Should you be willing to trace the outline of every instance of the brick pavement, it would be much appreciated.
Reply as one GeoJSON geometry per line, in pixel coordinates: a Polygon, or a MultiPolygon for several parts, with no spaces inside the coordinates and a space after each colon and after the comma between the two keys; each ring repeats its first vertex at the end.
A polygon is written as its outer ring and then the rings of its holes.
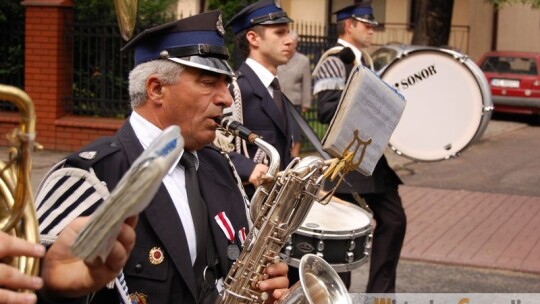
{"type": "Polygon", "coordinates": [[[407,231],[401,256],[405,259],[429,262],[507,270],[540,274],[540,197],[477,192],[461,190],[451,190],[406,186],[400,186],[400,192],[408,219],[407,231]]]}

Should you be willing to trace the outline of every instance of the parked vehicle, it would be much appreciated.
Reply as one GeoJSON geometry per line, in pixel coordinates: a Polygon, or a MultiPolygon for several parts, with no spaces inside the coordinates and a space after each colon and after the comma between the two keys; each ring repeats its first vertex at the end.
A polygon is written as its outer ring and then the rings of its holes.
{"type": "Polygon", "coordinates": [[[540,115],[540,53],[528,52],[502,51],[492,51],[484,54],[480,59],[478,63],[489,83],[496,112],[506,112],[524,114],[540,115]]]}

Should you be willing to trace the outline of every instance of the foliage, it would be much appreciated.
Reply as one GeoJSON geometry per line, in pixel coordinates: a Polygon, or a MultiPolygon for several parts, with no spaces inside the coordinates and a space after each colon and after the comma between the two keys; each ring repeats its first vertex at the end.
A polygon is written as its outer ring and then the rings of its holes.
{"type": "MultiPolygon", "coordinates": [[[[137,19],[136,23],[138,28],[148,28],[174,19],[174,12],[169,8],[178,1],[176,0],[138,0],[138,6],[137,19]]],[[[78,22],[96,22],[97,19],[101,23],[112,23],[116,22],[116,14],[114,5],[114,1],[108,0],[78,0],[74,2],[75,17],[78,22]]]]}
{"type": "Polygon", "coordinates": [[[248,5],[257,1],[258,0],[208,0],[208,9],[210,10],[221,9],[223,16],[223,20],[225,24],[237,13],[242,9],[248,5]]]}
{"type": "MultiPolygon", "coordinates": [[[[73,114],[80,115],[92,115],[112,117],[122,117],[129,112],[127,100],[127,73],[132,67],[132,52],[118,52],[125,42],[120,36],[118,28],[114,0],[76,0],[74,4],[74,15],[75,23],[73,41],[73,52],[74,56],[73,67],[72,107],[73,114]]],[[[172,7],[178,0],[138,0],[137,18],[133,37],[142,30],[174,20],[176,15],[172,7]]]]}
{"type": "Polygon", "coordinates": [[[0,2],[0,39],[3,41],[0,44],[0,53],[3,57],[0,63],[0,83],[3,83],[23,87],[24,57],[24,9],[19,0],[4,0],[0,2]]]}
{"type": "Polygon", "coordinates": [[[0,25],[4,23],[4,22],[24,20],[24,7],[21,5],[19,0],[4,0],[0,2],[0,25]]]}
{"type": "Polygon", "coordinates": [[[486,1],[493,4],[497,8],[501,8],[506,5],[510,5],[518,3],[527,4],[531,4],[529,5],[533,8],[540,9],[540,0],[484,0],[486,1]]]}
{"type": "MultiPolygon", "coordinates": [[[[208,0],[208,10],[220,9],[222,11],[222,15],[224,26],[228,23],[236,13],[240,12],[243,8],[252,3],[253,3],[259,0],[208,0]]],[[[234,34],[230,28],[226,28],[226,45],[231,54],[230,62],[233,67],[240,63],[239,61],[241,61],[239,56],[235,56],[234,34]]]]}

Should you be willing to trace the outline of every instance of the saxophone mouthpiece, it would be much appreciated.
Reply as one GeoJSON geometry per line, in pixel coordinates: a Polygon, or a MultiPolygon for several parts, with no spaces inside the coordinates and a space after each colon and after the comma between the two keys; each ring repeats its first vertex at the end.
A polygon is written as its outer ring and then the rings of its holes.
{"type": "Polygon", "coordinates": [[[222,120],[230,116],[232,116],[232,112],[227,112],[229,113],[225,113],[220,117],[216,117],[214,120],[215,122],[221,126],[222,120]]]}
{"type": "Polygon", "coordinates": [[[224,130],[249,142],[252,143],[254,142],[256,138],[260,137],[254,133],[239,122],[234,120],[228,117],[233,113],[229,113],[225,114],[218,118],[216,118],[216,121],[224,130]]]}

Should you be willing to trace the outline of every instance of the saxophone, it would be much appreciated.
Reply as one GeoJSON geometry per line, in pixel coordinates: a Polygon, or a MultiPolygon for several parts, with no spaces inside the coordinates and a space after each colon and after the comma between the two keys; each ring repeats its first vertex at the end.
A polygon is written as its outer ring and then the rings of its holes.
{"type": "MultiPolygon", "coordinates": [[[[270,161],[267,173],[263,176],[261,185],[257,188],[251,201],[250,214],[253,224],[239,259],[235,262],[224,280],[224,289],[221,293],[217,303],[223,304],[230,303],[262,303],[269,298],[269,293],[260,291],[256,288],[259,282],[265,279],[265,270],[270,264],[280,262],[279,254],[288,236],[298,228],[305,218],[314,202],[318,197],[325,171],[328,167],[328,163],[318,156],[308,156],[301,159],[297,158],[291,162],[284,171],[279,172],[280,156],[276,149],[238,122],[223,117],[220,123],[222,131],[240,137],[250,143],[255,144],[269,156],[270,161]]],[[[321,258],[314,255],[305,255],[301,262],[300,273],[301,281],[292,287],[281,303],[351,303],[345,286],[331,266],[321,258]]]]}

